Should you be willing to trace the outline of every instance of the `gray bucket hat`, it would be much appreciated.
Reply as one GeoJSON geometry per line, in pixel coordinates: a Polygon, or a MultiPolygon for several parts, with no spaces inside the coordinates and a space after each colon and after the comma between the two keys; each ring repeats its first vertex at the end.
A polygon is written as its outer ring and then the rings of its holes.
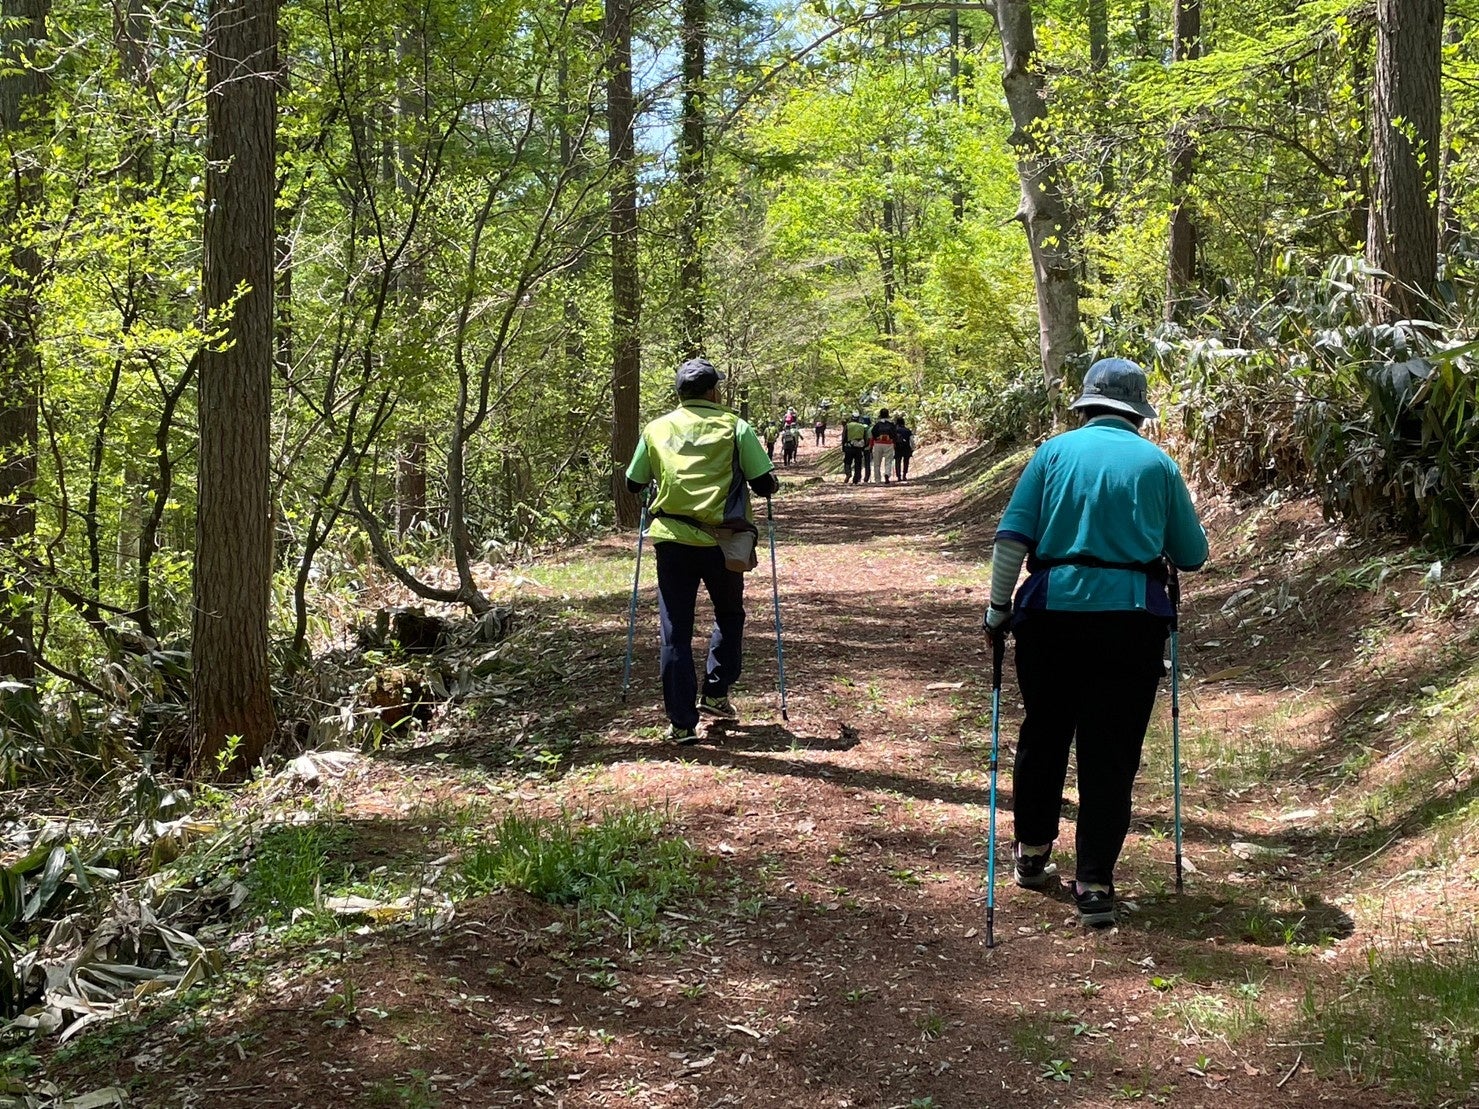
{"type": "Polygon", "coordinates": [[[1103,408],[1151,419],[1158,418],[1157,410],[1147,402],[1147,377],[1141,366],[1131,360],[1115,357],[1101,359],[1092,364],[1085,375],[1081,394],[1071,405],[1072,410],[1090,407],[1103,408]]]}

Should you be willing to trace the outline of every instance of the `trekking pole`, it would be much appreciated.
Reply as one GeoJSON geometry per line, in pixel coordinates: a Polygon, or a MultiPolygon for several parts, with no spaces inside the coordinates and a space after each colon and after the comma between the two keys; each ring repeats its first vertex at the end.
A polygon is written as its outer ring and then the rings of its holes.
{"type": "Polygon", "coordinates": [[[631,677],[643,547],[648,519],[648,506],[647,499],[644,495],[641,510],[635,568],[629,608],[629,622],[624,667],[621,699],[623,703],[627,702],[631,677]]]}
{"type": "Polygon", "coordinates": [[[775,528],[771,498],[767,495],[767,516],[770,552],[772,565],[772,577],[778,675],[778,685],[782,719],[789,721],[786,693],[782,628],[778,587],[778,577],[775,538],[775,528]]]}
{"type": "Polygon", "coordinates": [[[1006,645],[1005,628],[991,636],[993,655],[992,684],[992,741],[990,765],[988,856],[988,875],[986,930],[986,945],[988,949],[994,947],[995,874],[997,793],[1000,723],[1000,704],[1003,664],[1006,645]]]}
{"type": "Polygon", "coordinates": [[[1175,844],[1175,888],[1178,894],[1183,891],[1183,874],[1181,772],[1179,752],[1179,606],[1180,600],[1178,571],[1174,564],[1168,562],[1167,590],[1172,612],[1170,631],[1171,684],[1171,707],[1173,759],[1174,832],[1175,844]]]}

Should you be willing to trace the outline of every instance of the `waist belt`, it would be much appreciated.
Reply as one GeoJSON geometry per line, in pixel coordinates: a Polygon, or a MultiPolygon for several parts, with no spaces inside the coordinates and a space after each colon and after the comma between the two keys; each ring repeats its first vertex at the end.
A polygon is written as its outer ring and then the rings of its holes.
{"type": "Polygon", "coordinates": [[[1027,569],[1030,574],[1060,566],[1075,566],[1087,568],[1132,571],[1142,573],[1164,585],[1168,581],[1169,574],[1166,561],[1162,559],[1143,563],[1121,562],[1111,562],[1089,555],[1079,555],[1058,559],[1044,558],[1030,553],[1027,560],[1027,569]]]}
{"type": "Polygon", "coordinates": [[[652,510],[650,516],[654,518],[670,519],[693,527],[714,538],[718,538],[721,532],[749,532],[758,536],[758,528],[748,520],[729,520],[717,525],[708,524],[691,516],[658,510],[652,510]]]}

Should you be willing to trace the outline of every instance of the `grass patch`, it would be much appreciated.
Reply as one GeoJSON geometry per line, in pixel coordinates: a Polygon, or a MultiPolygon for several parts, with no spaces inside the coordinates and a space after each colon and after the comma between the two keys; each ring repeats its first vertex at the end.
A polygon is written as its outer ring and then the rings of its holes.
{"type": "Polygon", "coordinates": [[[573,905],[612,921],[631,934],[651,931],[662,909],[702,889],[701,856],[683,839],[665,834],[666,820],[651,810],[630,810],[604,814],[599,822],[578,827],[568,814],[553,820],[511,813],[503,818],[490,841],[472,847],[462,858],[462,876],[470,892],[479,893],[499,889],[517,889],[554,904],[573,905]]]}
{"type": "Polygon", "coordinates": [[[1471,933],[1463,943],[1453,947],[1389,953],[1369,950],[1367,972],[1349,981],[1336,998],[1319,997],[1310,989],[1304,1001],[1304,1019],[1314,1033],[1301,1038],[1320,1041],[1317,1047],[1306,1047],[1306,1057],[1324,1074],[1343,1073],[1362,1083],[1379,1083],[1396,1087],[1428,1102],[1443,1096],[1479,1091],[1479,1063],[1474,1048],[1479,1039],[1479,935],[1471,933]]]}
{"type": "Polygon", "coordinates": [[[316,906],[331,851],[339,849],[349,838],[344,828],[314,824],[274,827],[264,833],[255,849],[245,883],[250,891],[247,903],[250,914],[263,917],[270,924],[290,919],[294,910],[316,906]]]}

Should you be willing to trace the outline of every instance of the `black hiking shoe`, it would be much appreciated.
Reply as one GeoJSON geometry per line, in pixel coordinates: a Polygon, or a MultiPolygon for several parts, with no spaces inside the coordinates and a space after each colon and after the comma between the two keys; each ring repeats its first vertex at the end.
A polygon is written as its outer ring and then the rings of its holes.
{"type": "Polygon", "coordinates": [[[1030,855],[1022,854],[1021,844],[1014,845],[1015,879],[1018,885],[1028,889],[1039,890],[1048,888],[1056,878],[1057,869],[1051,860],[1051,851],[1030,855]]]}
{"type": "Polygon", "coordinates": [[[1081,922],[1089,927],[1102,927],[1113,925],[1117,918],[1117,907],[1113,890],[1081,890],[1076,881],[1073,890],[1081,922]]]}
{"type": "Polygon", "coordinates": [[[698,742],[701,737],[697,727],[681,727],[671,724],[665,736],[668,741],[681,745],[691,745],[698,742]]]}
{"type": "Polygon", "coordinates": [[[735,707],[727,695],[718,696],[702,695],[698,706],[701,712],[720,718],[735,719],[739,716],[735,707]]]}

